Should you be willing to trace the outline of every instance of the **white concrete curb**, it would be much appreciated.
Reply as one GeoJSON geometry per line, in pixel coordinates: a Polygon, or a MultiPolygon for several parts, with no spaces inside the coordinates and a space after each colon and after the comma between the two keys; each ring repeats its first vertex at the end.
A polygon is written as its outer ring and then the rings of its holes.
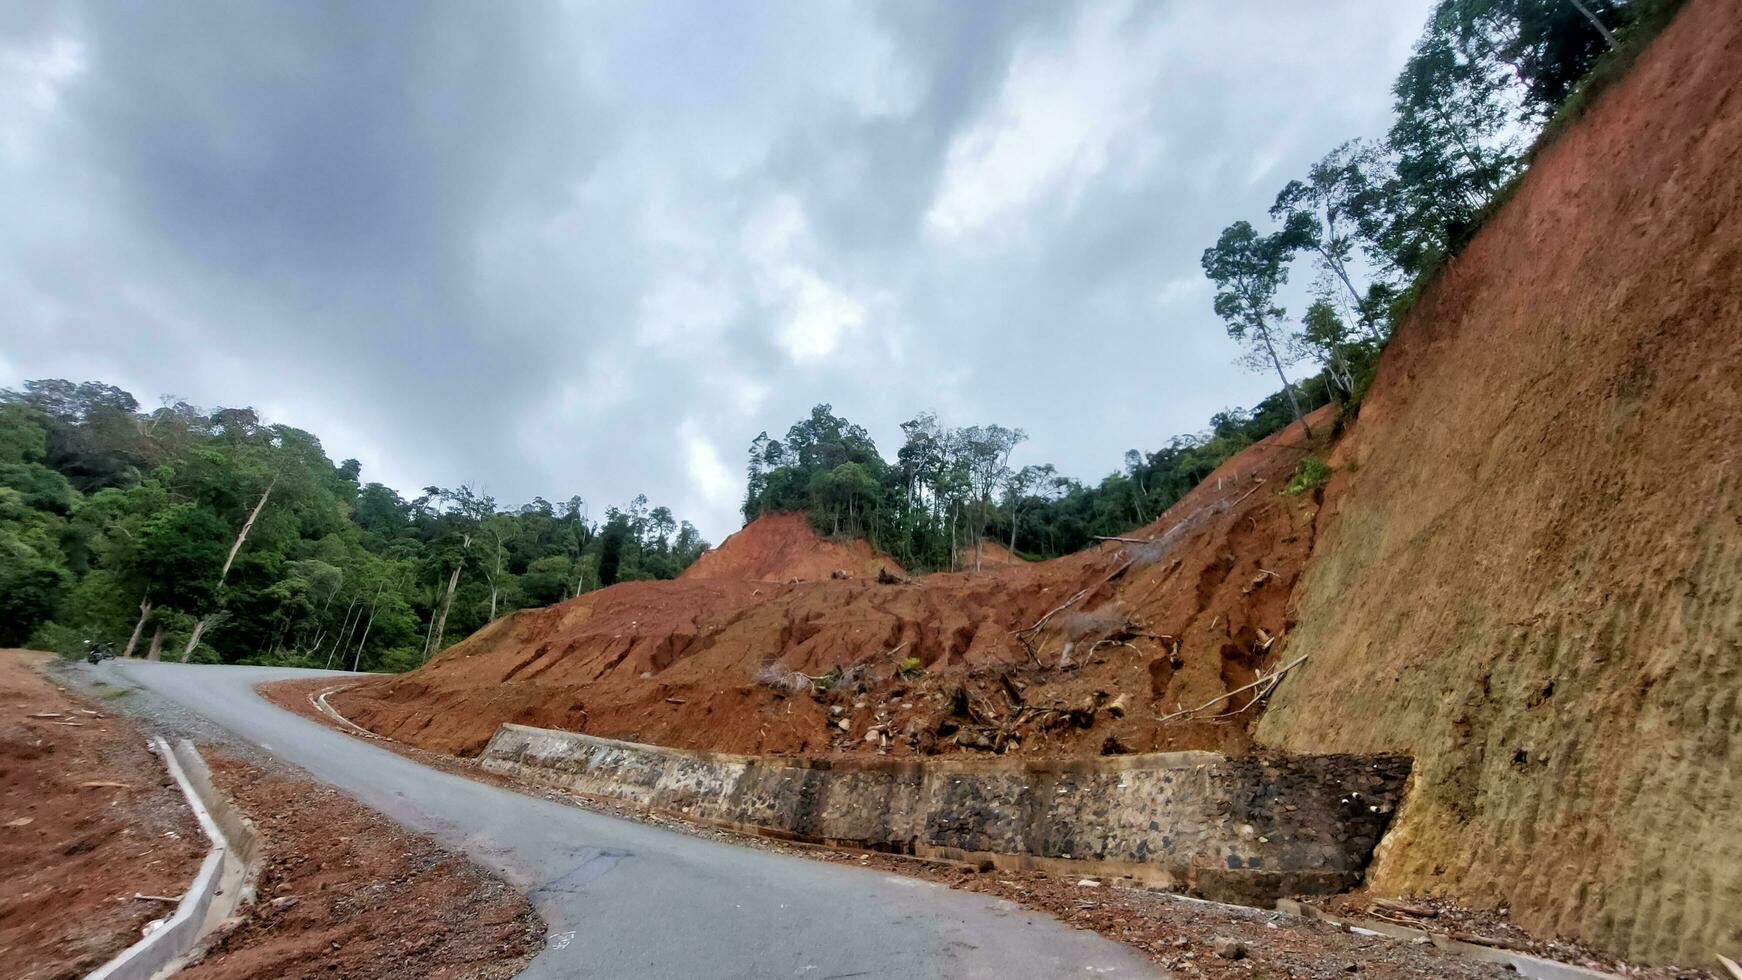
{"type": "Polygon", "coordinates": [[[212,783],[210,771],[190,741],[182,740],[173,747],[162,738],[153,736],[151,744],[182,791],[212,846],[173,914],[162,925],[88,976],[86,980],[144,980],[171,975],[181,966],[180,960],[213,928],[226,919],[241,902],[252,899],[253,882],[259,868],[258,836],[251,821],[212,783]]]}
{"type": "Polygon", "coordinates": [[[350,733],[370,740],[384,740],[385,737],[357,725],[346,718],[326,700],[330,695],[352,685],[347,683],[330,687],[309,696],[310,703],[323,714],[341,725],[350,733]]]}

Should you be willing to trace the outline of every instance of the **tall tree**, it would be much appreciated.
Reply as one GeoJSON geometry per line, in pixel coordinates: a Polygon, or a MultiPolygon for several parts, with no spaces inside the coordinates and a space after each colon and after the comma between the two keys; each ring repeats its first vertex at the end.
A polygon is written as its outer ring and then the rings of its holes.
{"type": "Polygon", "coordinates": [[[1542,118],[1553,113],[1604,53],[1617,47],[1616,32],[1631,24],[1637,3],[1620,0],[1442,0],[1433,17],[1453,30],[1463,50],[1484,52],[1510,68],[1519,83],[1521,110],[1528,117],[1542,118]]]}
{"type": "Polygon", "coordinates": [[[1397,267],[1410,274],[1419,273],[1457,245],[1473,227],[1479,212],[1517,172],[1520,165],[1519,132],[1512,119],[1517,101],[1510,72],[1483,38],[1464,35],[1443,8],[1434,15],[1393,87],[1396,119],[1385,141],[1395,160],[1394,174],[1386,189],[1388,220],[1379,234],[1380,243],[1397,267]]]}
{"type": "Polygon", "coordinates": [[[1295,350],[1282,322],[1287,311],[1276,303],[1276,291],[1287,281],[1287,260],[1296,241],[1287,230],[1269,235],[1260,235],[1248,222],[1238,221],[1224,229],[1216,245],[1203,252],[1202,265],[1208,278],[1217,286],[1213,309],[1224,320],[1229,337],[1247,346],[1247,363],[1254,366],[1269,364],[1281,381],[1296,419],[1310,437],[1312,433],[1300,405],[1300,399],[1284,368],[1295,350]]]}
{"type": "Polygon", "coordinates": [[[1310,167],[1306,179],[1291,181],[1278,194],[1269,214],[1281,224],[1290,248],[1312,251],[1320,268],[1346,290],[1361,324],[1376,341],[1384,340],[1380,328],[1390,290],[1358,286],[1354,266],[1358,242],[1364,229],[1370,229],[1381,206],[1386,175],[1382,154],[1356,140],[1343,143],[1310,167]]]}

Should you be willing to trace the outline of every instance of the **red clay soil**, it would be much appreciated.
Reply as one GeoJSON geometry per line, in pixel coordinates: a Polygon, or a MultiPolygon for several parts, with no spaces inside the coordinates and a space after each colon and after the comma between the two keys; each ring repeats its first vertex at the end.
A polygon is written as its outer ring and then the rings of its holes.
{"type": "Polygon", "coordinates": [[[259,900],[241,910],[242,920],[210,943],[203,958],[178,975],[199,980],[244,980],[255,977],[436,978],[506,978],[518,973],[541,946],[545,928],[524,897],[459,854],[440,847],[325,786],[297,776],[267,772],[207,747],[203,747],[218,786],[238,802],[264,836],[265,862],[258,884],[259,900]]]}
{"type": "MultiPolygon", "coordinates": [[[[1253,693],[1241,692],[1190,717],[1159,719],[1239,690],[1274,665],[1291,592],[1315,537],[1316,496],[1279,493],[1306,454],[1322,448],[1331,418],[1322,410],[1315,418],[1316,444],[1296,425],[1238,454],[1152,525],[1131,534],[1144,544],[1111,543],[1060,559],[883,584],[868,576],[785,583],[723,576],[726,568],[768,569],[759,556],[736,557],[737,543],[761,540],[762,529],[741,531],[715,552],[714,570],[673,582],[626,583],[496,621],[410,674],[367,681],[330,698],[347,717],[375,731],[434,750],[475,754],[503,721],[672,745],[744,753],[825,753],[875,751],[906,755],[973,750],[1041,756],[1199,748],[1239,751],[1248,747],[1253,693]],[[897,667],[915,657],[924,673],[904,679],[897,667]],[[811,680],[847,672],[821,693],[811,680]]],[[[810,531],[792,514],[779,521],[782,537],[810,531]]]]}
{"type": "Polygon", "coordinates": [[[981,540],[977,555],[975,548],[970,546],[958,549],[955,560],[956,570],[974,570],[977,564],[982,570],[986,567],[1021,563],[1025,560],[994,539],[988,538],[981,540]]]}
{"type": "Polygon", "coordinates": [[[0,888],[0,957],[6,976],[32,980],[82,977],[138,940],[146,923],[172,913],[209,847],[185,801],[139,730],[111,714],[105,705],[70,696],[35,670],[53,655],[19,650],[0,651],[0,800],[0,868],[4,868],[4,888],[0,888]]]}
{"type": "Polygon", "coordinates": [[[774,582],[810,581],[838,576],[875,578],[883,568],[899,576],[905,572],[890,556],[879,553],[864,539],[825,540],[812,529],[807,516],[801,512],[764,514],[730,536],[718,547],[708,550],[680,574],[679,579],[691,581],[723,579],[774,582]]]}
{"type": "Polygon", "coordinates": [[[1742,955],[1742,352],[1742,23],[1735,0],[1689,0],[1628,74],[1597,96],[1583,117],[1542,152],[1514,192],[1399,323],[1351,435],[1339,446],[1321,540],[1298,594],[1300,624],[1285,655],[1312,657],[1278,689],[1257,734],[1288,752],[1407,752],[1415,758],[1414,788],[1379,852],[1368,883],[1383,894],[1431,894],[1473,905],[1504,906],[1529,931],[1577,938],[1641,961],[1713,964],[1715,954],[1742,955]]]}

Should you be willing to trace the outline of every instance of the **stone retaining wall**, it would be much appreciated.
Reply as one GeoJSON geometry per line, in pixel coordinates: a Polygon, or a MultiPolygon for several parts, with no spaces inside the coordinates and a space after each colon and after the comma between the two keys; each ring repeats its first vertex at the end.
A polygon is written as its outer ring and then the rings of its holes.
{"type": "Polygon", "coordinates": [[[1344,890],[1357,884],[1399,800],[1411,764],[1406,757],[1337,755],[1225,757],[1202,751],[1065,760],[971,759],[927,760],[754,757],[682,750],[505,723],[480,756],[484,768],[587,796],[620,800],[702,822],[774,837],[900,853],[1078,873],[1124,875],[1226,901],[1268,901],[1282,895],[1344,890]]]}

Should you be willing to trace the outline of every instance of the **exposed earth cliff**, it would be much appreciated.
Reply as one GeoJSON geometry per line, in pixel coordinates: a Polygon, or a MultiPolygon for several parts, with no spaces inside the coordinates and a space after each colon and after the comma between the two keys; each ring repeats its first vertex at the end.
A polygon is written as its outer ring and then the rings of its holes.
{"type": "Polygon", "coordinates": [[[1617,86],[1539,158],[1515,194],[1426,293],[1391,343],[1353,434],[1339,448],[1323,534],[1303,582],[1285,656],[1311,655],[1280,687],[1258,730],[1261,741],[1299,751],[1405,751],[1417,758],[1416,783],[1371,879],[1378,890],[1439,893],[1477,904],[1507,905],[1528,928],[1588,939],[1638,958],[1697,962],[1742,948],[1742,477],[1742,26],[1733,3],[1694,0],[1617,86]]]}

